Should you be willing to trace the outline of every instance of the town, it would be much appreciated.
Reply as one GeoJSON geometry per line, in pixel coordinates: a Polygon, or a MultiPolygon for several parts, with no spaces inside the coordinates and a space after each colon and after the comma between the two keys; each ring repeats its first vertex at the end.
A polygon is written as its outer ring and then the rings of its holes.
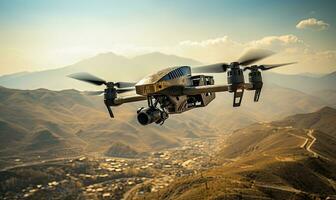
{"type": "Polygon", "coordinates": [[[34,165],[15,168],[5,171],[3,176],[13,176],[0,184],[0,196],[1,199],[38,199],[53,198],[57,199],[72,198],[97,199],[140,199],[145,197],[147,193],[158,193],[178,177],[189,176],[198,173],[202,170],[216,166],[216,161],[213,155],[217,146],[216,138],[195,138],[191,139],[185,139],[183,146],[163,151],[152,152],[147,156],[132,159],[101,156],[83,155],[76,158],[71,158],[57,161],[43,162],[34,165]],[[11,185],[16,185],[16,187],[11,187],[11,185]]]}

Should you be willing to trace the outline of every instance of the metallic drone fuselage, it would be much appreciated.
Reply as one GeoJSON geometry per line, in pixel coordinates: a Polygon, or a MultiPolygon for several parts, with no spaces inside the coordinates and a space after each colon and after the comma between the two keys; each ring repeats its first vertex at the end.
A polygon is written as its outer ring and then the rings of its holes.
{"type": "Polygon", "coordinates": [[[165,69],[149,75],[141,80],[135,85],[137,95],[150,96],[157,99],[161,105],[164,105],[167,110],[169,114],[177,113],[181,113],[194,108],[199,107],[203,107],[209,104],[215,97],[215,93],[213,92],[191,95],[185,95],[182,90],[187,87],[191,87],[209,85],[214,85],[214,81],[212,76],[199,75],[193,76],[191,74],[191,70],[189,66],[183,66],[179,67],[174,67],[165,69]]]}
{"type": "Polygon", "coordinates": [[[258,102],[263,84],[261,71],[268,70],[279,67],[294,64],[295,62],[289,63],[266,65],[252,65],[252,64],[273,54],[273,52],[255,49],[245,52],[236,62],[226,63],[217,63],[193,68],[193,73],[227,73],[227,84],[222,84],[214,85],[214,77],[206,75],[192,75],[190,66],[183,66],[167,68],[147,76],[137,83],[127,82],[108,82],[96,76],[86,73],[80,73],[68,75],[75,79],[91,83],[95,85],[106,85],[105,91],[94,91],[89,93],[96,95],[104,94],[104,102],[112,119],[114,117],[111,107],[128,103],[147,100],[148,107],[139,108],[137,112],[137,118],[139,123],[143,125],[154,123],[162,125],[169,116],[168,114],[181,113],[194,108],[207,106],[210,102],[214,100],[216,92],[228,92],[233,93],[233,107],[240,107],[243,97],[244,91],[254,91],[254,102],[258,102]],[[135,88],[136,95],[118,96],[118,94],[134,90],[135,88]],[[248,79],[248,83],[245,82],[244,73],[245,70],[249,70],[248,79]]]}

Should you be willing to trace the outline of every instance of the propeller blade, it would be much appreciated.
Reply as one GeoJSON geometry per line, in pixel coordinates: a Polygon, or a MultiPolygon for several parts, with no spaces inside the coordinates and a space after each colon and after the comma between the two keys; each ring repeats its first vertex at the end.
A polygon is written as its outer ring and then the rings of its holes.
{"type": "Polygon", "coordinates": [[[260,49],[251,49],[242,55],[238,61],[240,64],[241,65],[246,66],[254,63],[265,58],[270,56],[274,54],[274,52],[268,50],[260,49]]]}
{"type": "Polygon", "coordinates": [[[137,84],[133,82],[116,82],[113,84],[119,88],[126,88],[133,87],[137,84]]]}
{"type": "Polygon", "coordinates": [[[117,93],[121,94],[120,93],[130,92],[128,91],[133,91],[136,89],[134,88],[118,88],[116,89],[117,93]]]}
{"type": "Polygon", "coordinates": [[[81,81],[82,81],[90,83],[95,85],[99,85],[106,84],[106,81],[102,79],[88,73],[80,72],[82,73],[77,73],[69,75],[67,76],[81,81]]]}
{"type": "Polygon", "coordinates": [[[220,73],[225,72],[228,66],[228,64],[226,63],[216,63],[218,64],[213,64],[209,65],[201,66],[193,68],[192,69],[193,72],[196,73],[220,73]]]}
{"type": "Polygon", "coordinates": [[[260,64],[259,69],[263,70],[267,70],[283,66],[294,64],[298,63],[296,62],[293,62],[289,63],[278,64],[266,65],[261,65],[260,64]]]}
{"type": "Polygon", "coordinates": [[[104,91],[86,91],[82,93],[86,94],[84,95],[94,96],[98,96],[104,93],[104,91]]]}

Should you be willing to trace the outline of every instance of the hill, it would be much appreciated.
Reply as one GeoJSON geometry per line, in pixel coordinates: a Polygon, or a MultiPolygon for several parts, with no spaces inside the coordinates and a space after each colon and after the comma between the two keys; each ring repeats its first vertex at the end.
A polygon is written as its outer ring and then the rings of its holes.
{"type": "Polygon", "coordinates": [[[146,102],[127,104],[114,108],[116,118],[112,120],[108,116],[101,97],[86,96],[75,90],[52,91],[47,89],[27,90],[7,89],[0,86],[0,113],[1,137],[4,144],[0,150],[1,155],[8,161],[12,161],[19,157],[29,160],[38,157],[46,158],[67,157],[87,153],[93,153],[104,154],[115,141],[131,147],[139,153],[158,150],[180,146],[185,138],[198,138],[214,136],[260,121],[267,121],[297,113],[305,113],[320,108],[324,105],[318,98],[298,91],[274,86],[266,87],[259,103],[252,103],[252,94],[247,93],[240,108],[231,108],[232,94],[221,94],[206,108],[197,109],[181,114],[171,116],[163,126],[152,125],[148,126],[139,125],[136,118],[136,111],[139,107],[146,106],[146,102]],[[49,138],[44,146],[42,138],[49,138]],[[53,145],[47,145],[50,141],[53,145]],[[280,96],[274,99],[276,95],[280,96]],[[286,102],[288,99],[291,103],[286,102]]]}
{"type": "Polygon", "coordinates": [[[334,86],[336,83],[336,72],[335,72],[321,76],[315,76],[299,75],[301,74],[295,75],[289,75],[270,72],[266,72],[264,76],[263,75],[263,80],[267,83],[271,83],[276,84],[283,87],[295,89],[309,94],[314,94],[319,91],[324,90],[334,90],[334,86]]]}
{"type": "Polygon", "coordinates": [[[285,88],[270,84],[271,85],[266,85],[262,91],[260,99],[258,103],[253,102],[253,92],[246,91],[240,108],[232,108],[232,94],[226,93],[216,94],[216,99],[204,109],[208,112],[207,115],[201,115],[201,110],[193,111],[196,112],[213,126],[220,128],[220,130],[231,131],[245,126],[255,122],[276,120],[294,114],[312,112],[323,107],[326,103],[322,100],[316,97],[293,89],[285,88]]]}
{"type": "MultiPolygon", "coordinates": [[[[43,150],[45,151],[46,149],[53,148],[53,147],[58,145],[62,142],[62,138],[59,137],[54,134],[48,130],[42,130],[35,133],[33,133],[32,138],[29,145],[26,148],[27,151],[36,150],[43,150]]],[[[61,146],[61,148],[66,148],[65,146],[61,146]]]]}
{"type": "Polygon", "coordinates": [[[153,196],[158,195],[160,199],[280,199],[323,199],[329,197],[335,197],[336,193],[336,153],[335,149],[336,141],[336,137],[332,133],[336,124],[328,123],[332,128],[322,130],[322,126],[312,126],[311,120],[305,123],[306,119],[310,119],[313,115],[317,116],[321,124],[331,119],[335,120],[335,109],[327,107],[313,113],[293,116],[277,122],[267,123],[257,123],[235,131],[224,137],[220,145],[222,147],[215,157],[211,159],[217,163],[217,167],[212,168],[187,178],[179,179],[158,194],[153,194],[153,196]],[[290,119],[295,119],[298,123],[297,127],[292,127],[293,123],[290,119]]]}
{"type": "Polygon", "coordinates": [[[2,148],[5,148],[10,147],[13,145],[14,145],[20,141],[25,137],[25,134],[26,130],[22,129],[22,128],[10,123],[1,120],[0,123],[0,140],[2,148]],[[12,134],[7,134],[10,133],[12,134]]]}
{"type": "Polygon", "coordinates": [[[316,112],[305,114],[300,114],[288,117],[282,121],[276,122],[273,124],[280,126],[292,126],[298,128],[306,128],[312,129],[319,130],[332,136],[336,137],[336,124],[334,123],[336,118],[336,110],[333,108],[329,107],[325,107],[316,112]]]}
{"type": "Polygon", "coordinates": [[[134,158],[139,156],[139,153],[133,149],[129,146],[119,142],[115,142],[117,143],[113,143],[105,153],[106,156],[117,157],[134,158]]]}
{"type": "Polygon", "coordinates": [[[0,136],[1,140],[0,157],[6,160],[12,161],[19,157],[28,160],[38,157],[45,158],[65,157],[94,152],[103,154],[110,146],[113,142],[120,142],[142,152],[150,151],[179,146],[181,142],[181,136],[183,137],[188,129],[192,129],[202,137],[216,134],[216,130],[195,117],[193,120],[198,125],[193,128],[193,124],[183,120],[183,116],[176,116],[163,126],[141,126],[136,121],[136,109],[146,103],[129,104],[116,108],[115,111],[117,118],[112,120],[109,117],[103,104],[101,97],[86,96],[75,90],[51,91],[46,89],[28,90],[17,90],[0,87],[0,136]],[[210,130],[206,134],[201,130],[210,130]]]}

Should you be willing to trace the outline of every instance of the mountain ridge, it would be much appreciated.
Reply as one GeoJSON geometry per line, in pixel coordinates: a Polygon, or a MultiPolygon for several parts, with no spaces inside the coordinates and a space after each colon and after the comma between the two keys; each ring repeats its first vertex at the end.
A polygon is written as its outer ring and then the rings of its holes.
{"type": "MultiPolygon", "coordinates": [[[[195,60],[174,55],[170,55],[157,52],[153,52],[128,58],[111,52],[98,54],[93,57],[87,58],[70,65],[58,68],[33,72],[28,72],[16,73],[9,75],[0,76],[0,85],[12,88],[25,89],[29,89],[46,88],[54,90],[58,90],[74,88],[81,90],[90,90],[97,88],[74,80],[69,79],[67,75],[78,72],[88,72],[101,77],[107,80],[116,81],[138,81],[145,76],[159,70],[167,67],[184,65],[195,66],[201,65],[201,62],[195,60]],[[122,72],[118,69],[123,69],[122,72]]],[[[334,85],[336,85],[336,71],[329,74],[315,76],[298,74],[294,75],[286,74],[282,74],[266,71],[263,75],[263,79],[265,84],[275,84],[280,86],[295,89],[310,94],[318,96],[319,91],[332,91],[331,98],[325,93],[320,97],[326,99],[331,105],[335,98],[334,85]]],[[[225,78],[221,78],[222,74],[215,76],[218,83],[224,83],[225,78]]]]}
{"type": "Polygon", "coordinates": [[[29,89],[46,88],[54,90],[58,90],[74,88],[82,90],[88,90],[96,88],[96,87],[81,83],[75,80],[70,79],[67,75],[79,72],[88,72],[101,77],[107,80],[118,81],[137,81],[149,74],[164,68],[167,67],[179,65],[198,65],[201,63],[194,60],[173,55],[168,55],[160,53],[151,53],[129,58],[115,54],[111,52],[107,52],[80,61],[68,66],[46,70],[41,70],[41,71],[1,76],[0,79],[0,85],[7,87],[21,89],[29,89]],[[138,72],[134,73],[134,68],[138,68],[138,72]],[[122,72],[119,70],[122,68],[122,72]]]}

